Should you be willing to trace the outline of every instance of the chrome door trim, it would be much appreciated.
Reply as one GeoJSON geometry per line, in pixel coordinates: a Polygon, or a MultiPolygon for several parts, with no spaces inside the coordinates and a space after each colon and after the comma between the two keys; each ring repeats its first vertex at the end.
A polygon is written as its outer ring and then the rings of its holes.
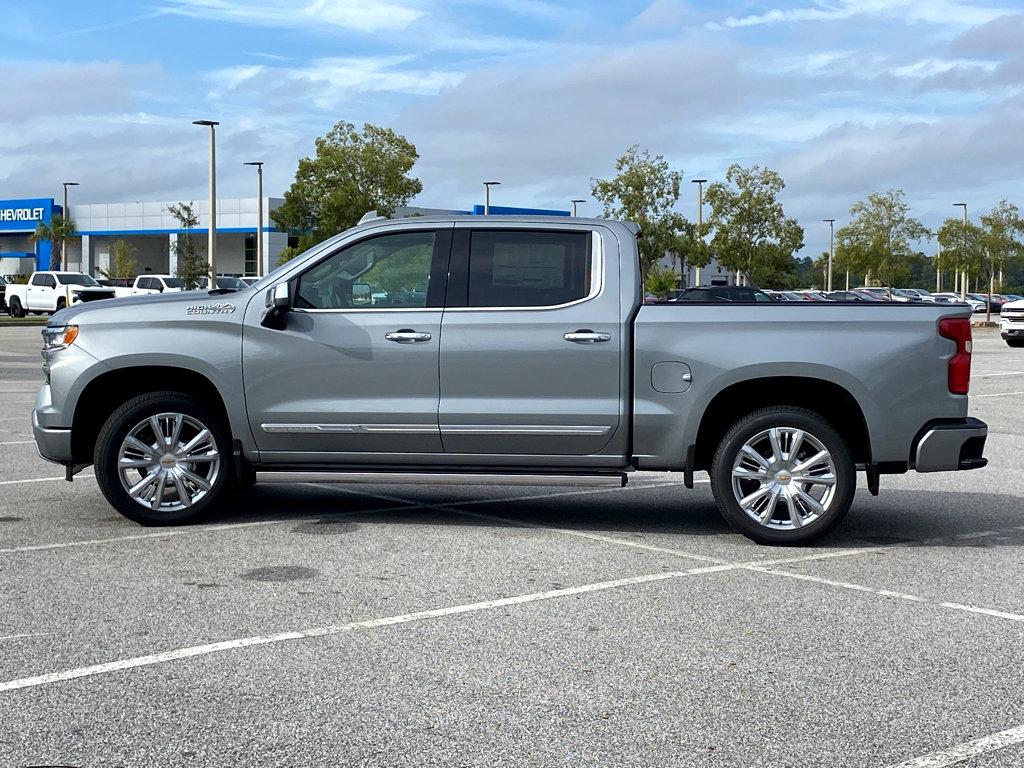
{"type": "Polygon", "coordinates": [[[595,436],[608,434],[612,428],[608,426],[562,425],[441,425],[441,434],[454,435],[487,435],[491,434],[510,435],[524,435],[595,436]]]}
{"type": "Polygon", "coordinates": [[[256,476],[257,483],[378,483],[401,484],[432,484],[453,483],[475,485],[588,486],[608,486],[621,487],[626,485],[626,475],[622,473],[611,473],[582,475],[569,474],[467,473],[436,471],[427,472],[349,471],[326,472],[283,471],[257,471],[256,476]]]}
{"type": "Polygon", "coordinates": [[[366,434],[437,434],[439,428],[435,425],[409,424],[337,424],[289,423],[261,423],[261,429],[267,433],[317,433],[366,434]]]}

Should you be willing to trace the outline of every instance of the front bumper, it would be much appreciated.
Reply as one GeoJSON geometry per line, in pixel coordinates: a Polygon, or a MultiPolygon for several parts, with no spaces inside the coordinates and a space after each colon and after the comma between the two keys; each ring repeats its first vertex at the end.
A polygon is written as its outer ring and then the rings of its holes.
{"type": "Polygon", "coordinates": [[[1001,326],[1001,337],[1004,339],[1010,338],[1019,339],[1024,339],[1024,325],[1015,323],[1014,324],[1004,323],[1001,326]]]}
{"type": "Polygon", "coordinates": [[[987,424],[971,416],[962,419],[946,420],[936,420],[928,423],[919,434],[913,454],[915,461],[914,466],[918,473],[976,469],[986,466],[987,460],[982,456],[987,435],[987,424]]]}
{"type": "Polygon", "coordinates": [[[66,464],[72,460],[71,428],[61,428],[43,427],[40,423],[40,414],[48,412],[51,408],[50,386],[44,384],[38,392],[32,415],[32,423],[33,433],[39,455],[44,459],[61,464],[66,464]]]}

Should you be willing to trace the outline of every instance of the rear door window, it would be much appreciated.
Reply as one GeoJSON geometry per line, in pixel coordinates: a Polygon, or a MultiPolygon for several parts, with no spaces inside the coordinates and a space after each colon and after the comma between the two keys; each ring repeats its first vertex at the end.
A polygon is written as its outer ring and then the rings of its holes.
{"type": "Polygon", "coordinates": [[[586,298],[591,293],[592,279],[591,233],[583,231],[569,232],[489,229],[472,231],[470,238],[468,274],[468,307],[546,307],[562,305],[586,298]]]}

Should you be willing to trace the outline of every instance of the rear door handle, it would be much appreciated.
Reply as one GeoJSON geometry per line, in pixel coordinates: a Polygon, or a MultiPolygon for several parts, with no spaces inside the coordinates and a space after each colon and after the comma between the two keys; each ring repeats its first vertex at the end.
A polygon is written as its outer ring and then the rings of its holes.
{"type": "Polygon", "coordinates": [[[394,342],[406,344],[430,341],[432,338],[431,334],[426,332],[417,332],[411,329],[402,329],[392,332],[385,333],[385,339],[394,342]]]}
{"type": "Polygon", "coordinates": [[[574,332],[564,333],[563,338],[567,341],[579,344],[592,344],[600,342],[608,342],[611,338],[611,334],[600,332],[594,332],[588,329],[580,329],[574,332]]]}

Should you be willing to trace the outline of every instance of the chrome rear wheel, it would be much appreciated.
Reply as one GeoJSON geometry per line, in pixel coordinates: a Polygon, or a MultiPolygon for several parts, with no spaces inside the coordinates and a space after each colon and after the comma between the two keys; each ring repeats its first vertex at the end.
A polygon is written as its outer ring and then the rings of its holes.
{"type": "Polygon", "coordinates": [[[767,528],[783,530],[798,529],[813,522],[826,513],[834,501],[837,481],[836,468],[831,453],[817,437],[797,427],[779,426],[763,430],[744,442],[735,460],[732,470],[732,488],[737,504],[752,520],[767,528]]]}

